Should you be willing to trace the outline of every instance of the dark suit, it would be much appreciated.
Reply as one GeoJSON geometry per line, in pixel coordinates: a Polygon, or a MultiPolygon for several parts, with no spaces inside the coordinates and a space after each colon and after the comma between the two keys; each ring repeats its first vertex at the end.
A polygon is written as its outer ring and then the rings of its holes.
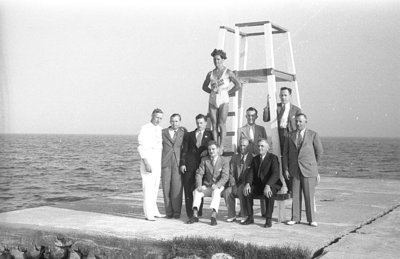
{"type": "Polygon", "coordinates": [[[229,168],[229,180],[227,184],[227,188],[224,190],[223,194],[228,211],[228,218],[236,217],[235,206],[235,198],[239,198],[240,202],[241,210],[241,217],[248,216],[243,214],[247,211],[243,208],[243,189],[245,180],[246,172],[250,166],[253,158],[253,155],[249,152],[243,164],[241,162],[241,154],[237,154],[233,155],[230,161],[229,168]]]}
{"type": "Polygon", "coordinates": [[[253,217],[253,198],[256,196],[264,196],[266,201],[266,218],[271,220],[274,206],[274,200],[265,196],[264,195],[264,189],[266,185],[269,185],[273,194],[280,190],[282,186],[280,179],[280,174],[278,157],[273,154],[268,152],[261,163],[261,155],[258,155],[253,158],[251,165],[246,175],[245,184],[250,184],[251,188],[251,193],[244,198],[246,212],[249,217],[253,217]]]}
{"type": "MultiPolygon", "coordinates": [[[[278,103],[277,106],[277,116],[278,130],[280,145],[281,155],[283,155],[283,152],[285,139],[288,135],[289,132],[296,130],[296,120],[295,122],[296,115],[301,113],[301,109],[298,107],[292,104],[290,104],[290,109],[288,114],[287,127],[285,128],[281,128],[280,126],[284,112],[282,108],[282,103],[278,103]]],[[[264,122],[269,122],[270,120],[270,113],[269,104],[264,111],[263,118],[264,122]]],[[[292,190],[291,181],[285,179],[286,185],[290,193],[292,190]]]]}
{"type": "Polygon", "coordinates": [[[309,129],[305,129],[303,140],[301,145],[297,147],[297,131],[291,131],[285,141],[282,160],[283,170],[288,170],[292,180],[293,201],[292,210],[292,220],[297,222],[301,220],[302,191],[304,195],[306,210],[307,221],[310,222],[314,221],[314,197],[315,189],[318,173],[318,162],[323,152],[322,144],[317,133],[309,129]]]}
{"type": "Polygon", "coordinates": [[[193,202],[193,191],[195,187],[195,174],[198,167],[200,163],[202,157],[208,155],[207,148],[207,143],[211,140],[213,140],[213,136],[210,130],[206,129],[203,134],[202,142],[199,148],[196,145],[196,130],[185,134],[181,156],[180,166],[185,165],[186,167],[186,171],[183,175],[183,184],[185,199],[185,204],[187,216],[190,218],[193,216],[193,212],[192,208],[193,202]]]}
{"type": "Polygon", "coordinates": [[[250,126],[247,124],[239,129],[238,139],[238,143],[240,143],[240,139],[241,139],[245,138],[249,140],[249,145],[248,149],[251,154],[257,155],[259,152],[257,145],[257,141],[261,139],[267,139],[267,136],[266,131],[264,127],[259,125],[254,124],[254,139],[250,139],[250,126]]]}
{"type": "Polygon", "coordinates": [[[171,138],[170,128],[162,129],[162,143],[163,147],[162,152],[162,175],[161,173],[163,191],[165,208],[166,214],[169,217],[173,217],[177,218],[180,217],[182,205],[182,176],[179,170],[180,159],[183,141],[186,129],[179,127],[176,131],[175,136],[171,138]]]}

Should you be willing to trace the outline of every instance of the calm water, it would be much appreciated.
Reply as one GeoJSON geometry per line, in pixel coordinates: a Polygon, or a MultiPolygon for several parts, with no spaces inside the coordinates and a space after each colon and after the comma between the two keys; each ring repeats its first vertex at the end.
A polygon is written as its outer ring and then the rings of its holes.
{"type": "MultiPolygon", "coordinates": [[[[120,136],[60,135],[0,135],[0,212],[78,200],[102,196],[108,196],[141,190],[136,136],[120,136]]],[[[334,138],[322,138],[325,151],[320,167],[320,174],[325,175],[344,177],[375,178],[400,179],[400,156],[399,151],[400,139],[334,138]]]]}

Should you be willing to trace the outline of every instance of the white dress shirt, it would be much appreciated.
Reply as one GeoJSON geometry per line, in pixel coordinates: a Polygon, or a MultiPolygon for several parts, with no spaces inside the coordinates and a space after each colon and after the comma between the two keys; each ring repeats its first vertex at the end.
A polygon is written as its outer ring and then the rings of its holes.
{"type": "Polygon", "coordinates": [[[162,148],[162,127],[158,125],[156,126],[150,122],[144,125],[143,125],[138,136],[138,143],[139,141],[138,151],[141,158],[148,158],[152,156],[153,156],[154,152],[161,152],[162,148]]]}
{"type": "Polygon", "coordinates": [[[289,113],[291,106],[290,102],[289,102],[285,104],[282,103],[282,107],[283,109],[283,105],[285,109],[281,119],[280,128],[286,128],[287,126],[288,121],[289,113]]]}
{"type": "Polygon", "coordinates": [[[169,132],[171,139],[173,139],[175,134],[176,134],[176,133],[178,129],[175,130],[171,128],[169,128],[169,132]]]}

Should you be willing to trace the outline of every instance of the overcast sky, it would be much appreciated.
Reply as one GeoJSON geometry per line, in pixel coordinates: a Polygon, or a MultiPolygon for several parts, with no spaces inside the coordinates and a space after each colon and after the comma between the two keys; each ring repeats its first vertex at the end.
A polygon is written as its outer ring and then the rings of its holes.
{"type": "MultiPolygon", "coordinates": [[[[131,3],[127,1],[40,1],[0,0],[0,56],[1,132],[12,133],[119,134],[137,134],[141,125],[149,121],[151,111],[156,107],[163,109],[166,116],[161,126],[168,127],[169,115],[176,112],[182,113],[182,124],[191,130],[194,126],[194,115],[207,112],[208,95],[200,89],[206,74],[213,68],[211,52],[217,45],[219,25],[233,27],[235,23],[269,20],[291,31],[302,108],[309,117],[309,126],[324,136],[363,136],[400,137],[400,31],[400,2],[395,0],[373,1],[213,1],[150,1],[131,3]]],[[[265,85],[245,85],[245,107],[253,106],[262,112],[267,94],[265,85]]],[[[263,37],[250,41],[249,66],[255,68],[264,67],[263,37]]],[[[227,66],[233,69],[233,38],[227,38],[227,66]]],[[[276,42],[276,55],[286,56],[285,43],[276,42]]]]}

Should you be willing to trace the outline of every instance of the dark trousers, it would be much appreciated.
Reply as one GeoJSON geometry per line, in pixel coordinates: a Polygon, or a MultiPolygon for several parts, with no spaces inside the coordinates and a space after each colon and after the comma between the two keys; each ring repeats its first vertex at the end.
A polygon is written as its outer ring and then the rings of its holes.
{"type": "MultiPolygon", "coordinates": [[[[183,185],[185,200],[185,205],[187,217],[189,218],[193,217],[193,207],[192,209],[193,203],[193,192],[195,188],[195,171],[186,171],[183,175],[182,179],[183,181],[183,185]]],[[[200,216],[202,214],[203,200],[202,201],[200,207],[201,208],[198,208],[200,216]]]]}
{"type": "MultiPolygon", "coordinates": [[[[244,201],[245,214],[249,216],[249,217],[253,217],[253,199],[257,197],[261,196],[265,199],[266,207],[266,218],[271,220],[274,207],[274,199],[265,197],[263,192],[265,187],[261,186],[256,186],[256,185],[251,187],[251,192],[248,196],[244,196],[243,202],[244,201]]],[[[274,187],[271,187],[271,190],[274,196],[278,190],[274,187]]]]}
{"type": "MultiPolygon", "coordinates": [[[[287,137],[289,132],[287,128],[279,128],[278,131],[279,135],[280,147],[281,151],[281,155],[283,155],[283,150],[285,138],[287,137]]],[[[288,192],[292,192],[292,183],[290,179],[283,178],[285,179],[285,182],[288,189],[288,192]]]]}

